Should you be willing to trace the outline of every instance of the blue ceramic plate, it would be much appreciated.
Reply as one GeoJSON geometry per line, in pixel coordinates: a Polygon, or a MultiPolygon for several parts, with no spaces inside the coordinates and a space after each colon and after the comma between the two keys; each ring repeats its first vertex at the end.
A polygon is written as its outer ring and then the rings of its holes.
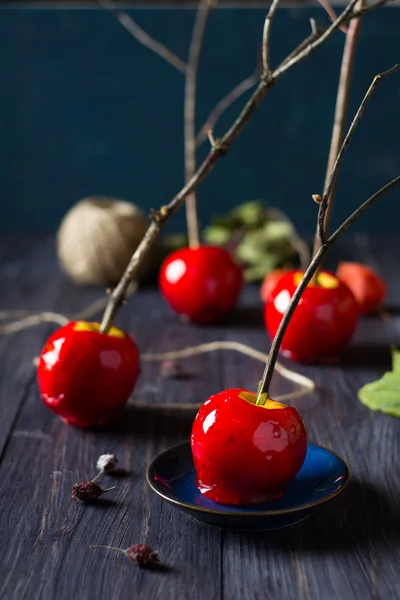
{"type": "Polygon", "coordinates": [[[223,529],[230,529],[246,531],[258,531],[275,529],[292,525],[307,518],[313,509],[338,495],[345,487],[349,479],[349,469],[345,462],[338,456],[329,450],[317,445],[309,444],[305,461],[301,469],[293,481],[288,485],[282,498],[277,501],[245,507],[234,507],[216,503],[201,494],[195,483],[195,473],[189,440],[172,447],[160,453],[150,464],[147,471],[147,481],[151,488],[163,499],[185,512],[196,521],[223,529]]]}

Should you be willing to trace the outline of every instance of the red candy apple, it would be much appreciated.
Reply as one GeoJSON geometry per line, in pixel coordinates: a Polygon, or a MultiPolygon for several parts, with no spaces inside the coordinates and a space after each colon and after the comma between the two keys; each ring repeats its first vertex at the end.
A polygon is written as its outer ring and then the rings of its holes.
{"type": "Polygon", "coordinates": [[[378,311],[386,295],[386,286],[384,282],[373,269],[360,263],[348,262],[343,262],[339,264],[337,272],[337,277],[342,281],[350,288],[359,304],[360,312],[364,314],[378,311]]]}
{"type": "Polygon", "coordinates": [[[140,372],[139,353],[134,341],[129,335],[114,327],[106,334],[99,333],[100,324],[80,321],[69,323],[55,331],[47,341],[40,355],[37,373],[40,392],[43,401],[49,409],[62,417],[67,423],[82,427],[94,426],[106,423],[116,417],[123,409],[134,387],[140,372]]]}
{"type": "Polygon", "coordinates": [[[232,310],[237,300],[242,287],[243,281],[241,269],[224,249],[214,246],[201,246],[197,248],[186,248],[173,252],[164,262],[161,268],[159,283],[162,294],[170,306],[179,314],[196,323],[203,324],[214,322],[232,310]]]}
{"type": "Polygon", "coordinates": [[[274,270],[266,275],[262,283],[260,290],[260,296],[263,301],[266,302],[279,281],[289,270],[281,268],[274,270]]]}
{"type": "Polygon", "coordinates": [[[261,502],[271,501],[280,497],[285,487],[295,476],[303,464],[307,449],[307,435],[303,421],[295,409],[267,398],[264,405],[255,405],[257,395],[242,389],[229,389],[210,397],[205,401],[198,412],[193,425],[191,437],[191,446],[197,477],[197,485],[202,493],[218,503],[234,505],[248,505],[261,502]]]}
{"type": "MultiPolygon", "coordinates": [[[[281,352],[294,360],[306,362],[328,362],[338,359],[354,333],[359,313],[358,303],[349,288],[333,274],[324,271],[319,274],[317,284],[310,283],[303,294],[285,333],[281,347],[281,352]]],[[[273,339],[284,314],[297,287],[303,275],[302,271],[291,271],[280,280],[270,296],[265,306],[265,319],[268,332],[273,339]]]]}

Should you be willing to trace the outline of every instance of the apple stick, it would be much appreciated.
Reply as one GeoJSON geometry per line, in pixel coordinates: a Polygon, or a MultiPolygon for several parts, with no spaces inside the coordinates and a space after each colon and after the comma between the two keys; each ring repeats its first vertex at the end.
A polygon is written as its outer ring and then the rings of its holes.
{"type": "Polygon", "coordinates": [[[400,175],[384,186],[355,210],[330,236],[326,237],[324,226],[325,216],[327,209],[332,182],[337,174],[340,163],[364,111],[366,105],[378,83],[384,78],[400,69],[400,63],[395,66],[383,73],[376,75],[368,89],[352,122],[340,149],[328,187],[322,199],[318,195],[315,199],[320,200],[318,215],[318,232],[320,244],[317,251],[305,272],[303,277],[298,286],[283,317],[272,343],[268,359],[262,379],[259,386],[256,404],[263,404],[268,396],[272,378],[282,341],[288,326],[302,295],[318,269],[326,253],[339,236],[366,210],[383,195],[389,192],[400,184],[400,175]]]}
{"type": "MultiPolygon", "coordinates": [[[[184,146],[185,168],[185,184],[193,177],[196,170],[196,95],[198,65],[206,26],[209,14],[214,0],[200,0],[191,41],[187,66],[185,74],[184,115],[184,146]]],[[[198,220],[196,197],[194,189],[186,198],[186,218],[188,233],[189,247],[196,248],[200,245],[199,227],[198,220]]]]}
{"type": "MultiPolygon", "coordinates": [[[[168,204],[163,205],[160,209],[151,212],[151,224],[128,264],[126,269],[119,282],[111,294],[102,319],[100,331],[105,334],[109,329],[119,309],[126,300],[126,294],[130,284],[137,272],[140,264],[147,256],[161,231],[171,216],[183,203],[189,194],[195,191],[212,170],[220,158],[226,154],[228,149],[241,132],[266,95],[282,75],[306,58],[315,51],[331,37],[339,27],[361,13],[360,11],[353,11],[358,0],[350,0],[349,4],[332,24],[325,31],[313,33],[307,46],[303,42],[298,46],[298,50],[293,52],[274,70],[270,73],[262,73],[258,85],[234,122],[222,138],[214,140],[210,151],[193,176],[168,204]]],[[[269,44],[269,37],[270,27],[266,27],[264,33],[262,47],[269,44]]],[[[368,12],[383,4],[383,0],[378,0],[375,4],[368,6],[368,12]]],[[[278,2],[270,6],[267,17],[271,22],[271,11],[276,9],[278,2]]]]}

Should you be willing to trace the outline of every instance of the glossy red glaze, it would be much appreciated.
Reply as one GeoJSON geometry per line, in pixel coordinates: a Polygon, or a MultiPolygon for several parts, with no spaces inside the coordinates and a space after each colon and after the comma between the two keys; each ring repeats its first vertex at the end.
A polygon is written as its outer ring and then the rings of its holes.
{"type": "Polygon", "coordinates": [[[364,314],[375,312],[379,310],[386,295],[386,287],[385,283],[372,268],[360,263],[348,262],[344,262],[339,265],[337,272],[337,277],[349,287],[359,304],[360,312],[364,314]]]}
{"type": "Polygon", "coordinates": [[[303,464],[307,449],[307,435],[303,421],[294,408],[277,404],[278,408],[267,408],[250,403],[238,395],[246,390],[238,389],[228,389],[209,398],[202,406],[198,412],[192,428],[191,443],[194,464],[197,474],[197,484],[202,493],[218,503],[234,505],[248,505],[261,502],[271,501],[281,496],[285,487],[295,476],[303,464]]]}
{"type": "MultiPolygon", "coordinates": [[[[327,276],[330,282],[334,281],[335,287],[324,287],[320,285],[311,285],[307,287],[295,311],[284,336],[281,348],[282,353],[292,359],[304,362],[330,362],[338,359],[350,340],[355,330],[359,313],[358,305],[350,289],[332,274],[323,271],[322,276],[327,276]]],[[[271,294],[265,306],[265,320],[268,333],[273,338],[298,284],[296,279],[302,275],[300,271],[292,271],[281,279],[271,294]]]]}
{"type": "Polygon", "coordinates": [[[214,246],[201,246],[195,249],[186,248],[173,252],[164,262],[160,272],[159,283],[162,294],[170,306],[179,314],[187,317],[195,323],[204,324],[216,321],[231,311],[236,303],[243,284],[243,278],[241,269],[224,249],[214,246]]]}
{"type": "Polygon", "coordinates": [[[81,427],[95,426],[106,423],[116,417],[123,409],[134,387],[140,372],[139,353],[133,339],[128,335],[114,328],[110,330],[119,334],[123,337],[84,330],[75,330],[76,323],[72,322],[54,332],[47,341],[40,355],[37,373],[40,393],[43,401],[48,408],[61,417],[69,424],[81,427]]]}

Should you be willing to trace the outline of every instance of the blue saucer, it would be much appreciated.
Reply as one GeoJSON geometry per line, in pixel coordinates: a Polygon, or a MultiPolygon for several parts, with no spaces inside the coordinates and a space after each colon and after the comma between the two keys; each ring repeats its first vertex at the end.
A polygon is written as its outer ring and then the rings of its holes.
{"type": "Polygon", "coordinates": [[[189,440],[169,448],[162,452],[152,460],[147,471],[147,482],[154,491],[165,500],[185,512],[196,521],[222,529],[249,531],[260,531],[280,528],[295,524],[307,518],[313,509],[338,495],[345,487],[349,479],[349,469],[345,462],[338,456],[329,450],[317,445],[309,444],[305,461],[301,469],[295,478],[287,487],[282,498],[277,501],[244,507],[229,506],[216,503],[201,494],[195,483],[195,473],[189,440]]]}

